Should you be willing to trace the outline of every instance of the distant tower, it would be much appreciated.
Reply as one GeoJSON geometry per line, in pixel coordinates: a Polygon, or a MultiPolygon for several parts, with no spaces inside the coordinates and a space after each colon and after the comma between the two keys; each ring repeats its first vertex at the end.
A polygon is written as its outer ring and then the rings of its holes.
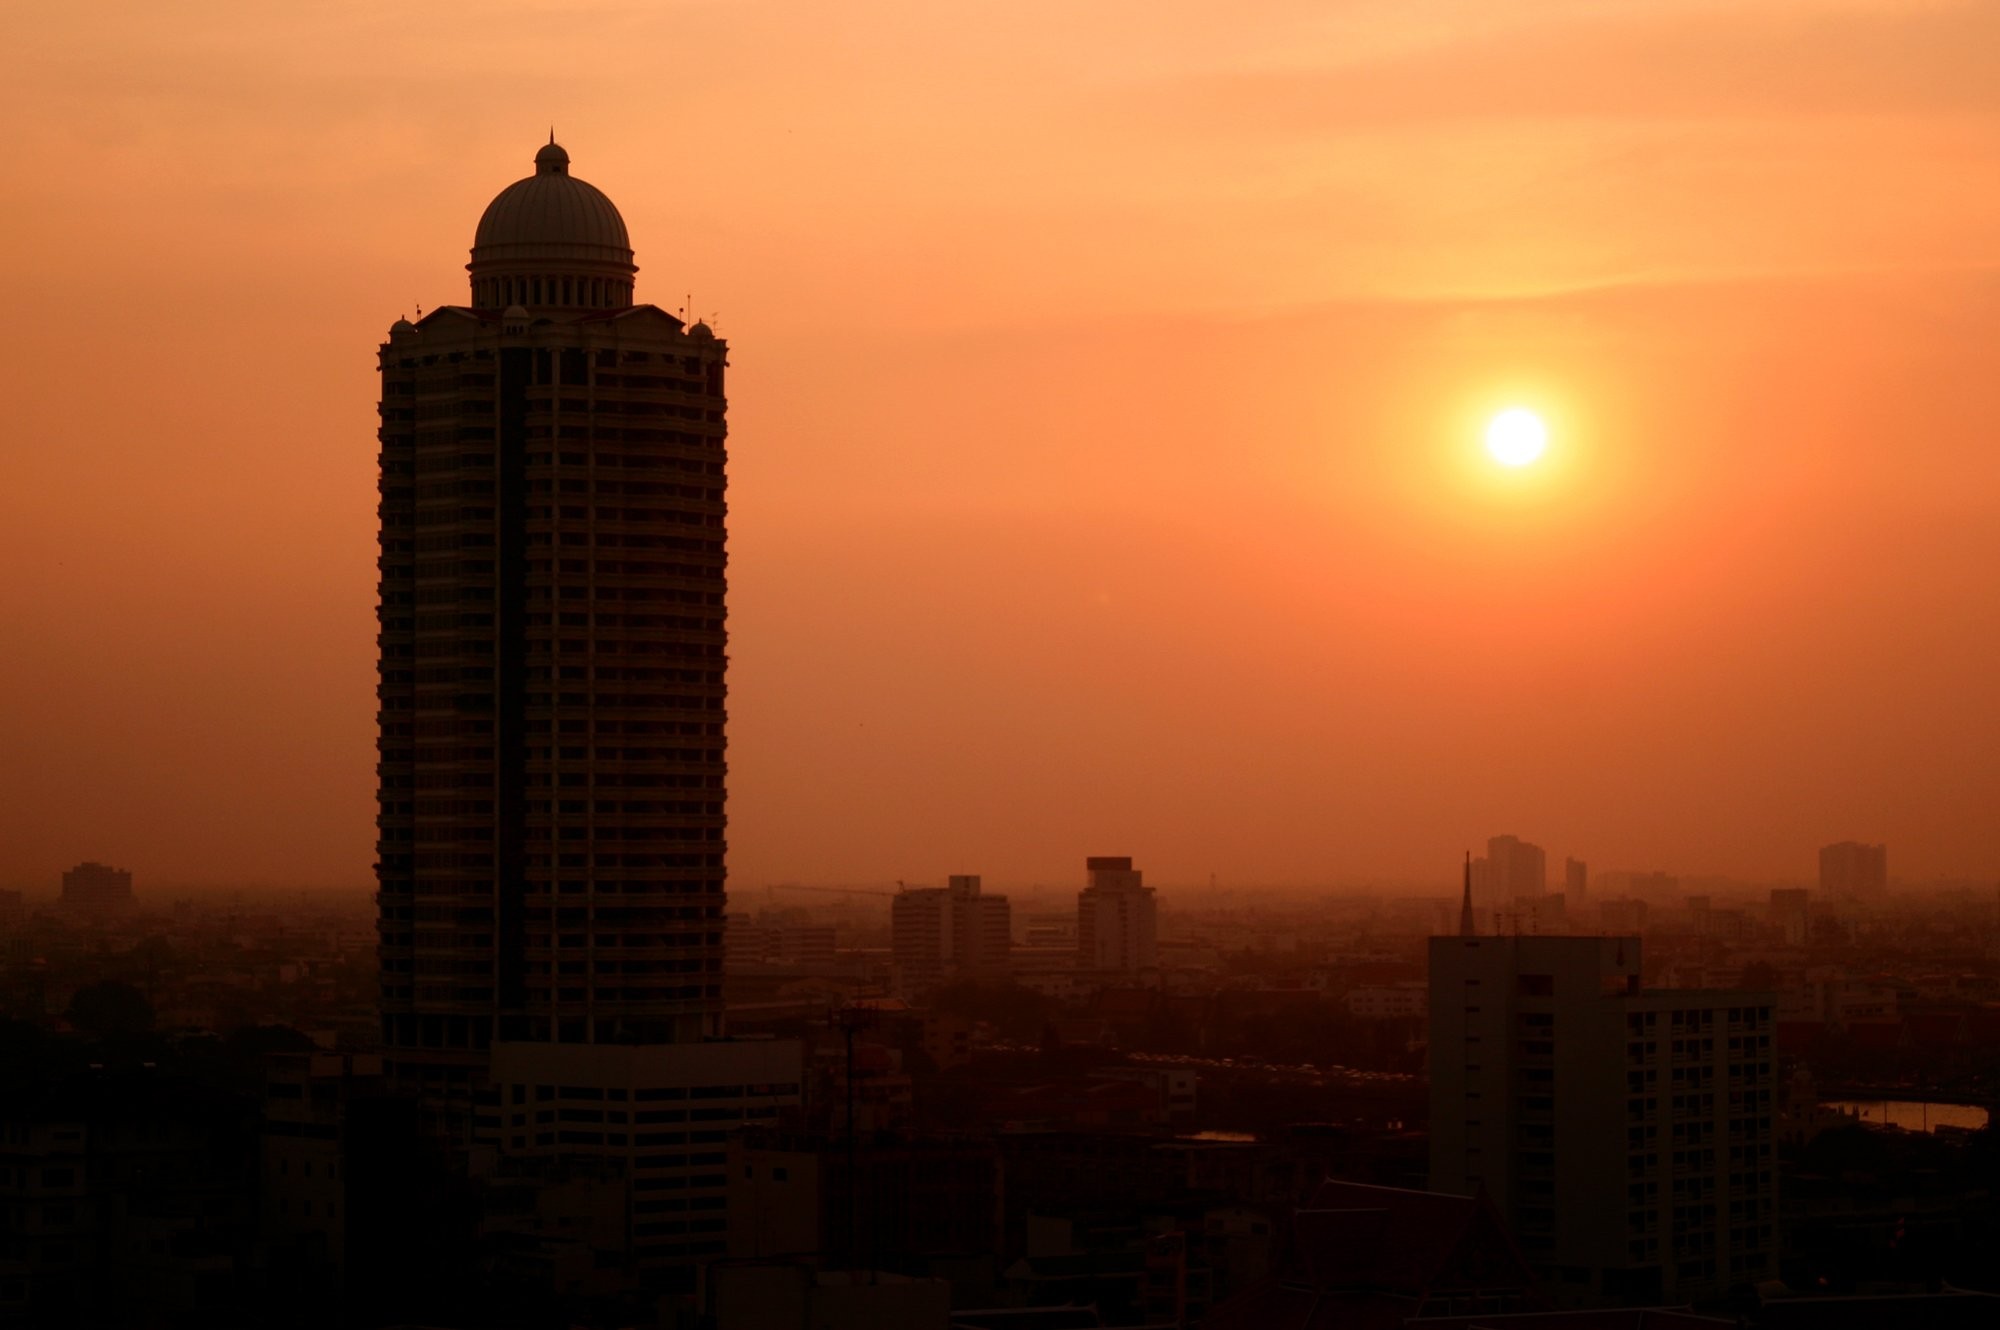
{"type": "Polygon", "coordinates": [[[1459,933],[1461,937],[1475,937],[1476,931],[1472,900],[1472,867],[1470,850],[1467,850],[1465,859],[1462,902],[1461,907],[1459,933]]]}
{"type": "Polygon", "coordinates": [[[1546,853],[1541,847],[1525,842],[1512,834],[1489,838],[1487,860],[1487,885],[1498,903],[1508,905],[1517,900],[1541,897],[1547,890],[1546,853]]]}
{"type": "Polygon", "coordinates": [[[89,860],[62,874],[61,900],[64,906],[88,909],[115,909],[133,905],[132,876],[131,871],[114,868],[89,860]]]}
{"type": "Polygon", "coordinates": [[[1821,848],[1819,856],[1819,883],[1823,897],[1837,899],[1875,900],[1886,894],[1886,846],[1843,842],[1821,848]]]}
{"type": "Polygon", "coordinates": [[[1086,859],[1088,885],[1078,896],[1078,966],[1080,970],[1129,973],[1157,966],[1157,908],[1154,890],[1143,886],[1141,871],[1133,869],[1130,856],[1094,856],[1086,859]]]}

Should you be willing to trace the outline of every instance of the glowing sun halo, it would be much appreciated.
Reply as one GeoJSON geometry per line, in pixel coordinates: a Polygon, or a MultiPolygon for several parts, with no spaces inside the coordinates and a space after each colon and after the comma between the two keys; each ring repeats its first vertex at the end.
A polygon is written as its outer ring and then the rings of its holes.
{"type": "Polygon", "coordinates": [[[1543,453],[1547,443],[1547,429],[1540,417],[1526,408],[1513,407],[1499,412],[1488,423],[1485,434],[1485,447],[1494,460],[1505,466],[1520,467],[1534,463],[1543,453]]]}

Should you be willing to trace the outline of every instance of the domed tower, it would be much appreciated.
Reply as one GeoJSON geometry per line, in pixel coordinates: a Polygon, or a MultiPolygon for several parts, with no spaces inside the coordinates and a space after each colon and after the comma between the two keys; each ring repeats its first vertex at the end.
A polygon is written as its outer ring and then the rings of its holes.
{"type": "Polygon", "coordinates": [[[614,309],[632,306],[636,267],[624,219],[604,192],[569,173],[570,157],[552,136],[534,157],[535,173],[508,186],[490,202],[478,224],[468,266],[474,308],[501,309],[517,305],[533,311],[614,309]]]}
{"type": "MultiPolygon", "coordinates": [[[[539,1150],[551,1135],[522,1122],[521,1085],[640,1088],[649,1075],[706,1076],[687,1062],[720,1034],[726,839],[726,343],[709,329],[633,299],[634,258],[624,221],[604,193],[570,175],[568,154],[552,142],[535,154],[536,173],[501,190],[479,220],[469,264],[472,300],[394,323],[380,349],[379,884],[382,1045],[390,1075],[421,1102],[437,1134],[513,1152],[539,1150]]],[[[796,1066],[712,1073],[733,1096],[801,1082],[796,1066]]],[[[604,1133],[601,1148],[622,1158],[653,1138],[604,1133]]]]}

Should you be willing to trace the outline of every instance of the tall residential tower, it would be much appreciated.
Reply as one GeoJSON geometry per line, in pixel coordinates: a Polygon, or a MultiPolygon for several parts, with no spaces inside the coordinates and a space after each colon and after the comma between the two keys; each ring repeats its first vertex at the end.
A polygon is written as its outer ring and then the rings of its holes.
{"type": "Polygon", "coordinates": [[[1649,1304],[1698,1300],[1773,1278],[1778,1253],[1773,994],[1757,991],[1643,988],[1638,937],[1433,937],[1429,943],[1430,1185],[1434,1191],[1489,1195],[1538,1273],[1564,1298],[1649,1304]]]}
{"type": "Polygon", "coordinates": [[[382,1034],[388,1069],[460,1137],[494,1138],[502,1113],[488,1063],[496,1041],[592,1046],[690,1043],[719,1034],[725,861],[725,345],[707,328],[634,300],[634,257],[620,212],[601,191],[569,174],[569,155],[552,141],[534,155],[534,173],[499,192],[479,221],[470,257],[470,302],[395,323],[380,351],[379,889],[382,1034]]]}

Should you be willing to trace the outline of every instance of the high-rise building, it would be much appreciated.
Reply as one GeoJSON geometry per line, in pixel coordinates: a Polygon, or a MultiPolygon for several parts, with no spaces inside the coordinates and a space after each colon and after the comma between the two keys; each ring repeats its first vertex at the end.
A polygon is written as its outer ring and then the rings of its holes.
{"type": "Polygon", "coordinates": [[[1827,897],[1863,900],[1878,899],[1887,892],[1886,846],[1847,842],[1825,846],[1819,852],[1819,884],[1822,894],[1827,897]]]}
{"type": "Polygon", "coordinates": [[[87,861],[63,873],[61,885],[61,902],[64,906],[85,909],[114,909],[133,904],[132,875],[129,870],[116,869],[93,861],[87,861]]]}
{"type": "Polygon", "coordinates": [[[1546,852],[1540,847],[1523,841],[1511,834],[1489,838],[1486,858],[1477,862],[1474,868],[1475,883],[1484,887],[1488,902],[1502,908],[1514,901],[1543,895],[1547,888],[1546,852]]]}
{"type": "Polygon", "coordinates": [[[552,141],[534,154],[534,173],[499,192],[479,220],[470,255],[470,301],[395,323],[380,350],[379,879],[382,1033],[387,1069],[454,1135],[497,1139],[501,1108],[488,1073],[492,1045],[505,1040],[570,1045],[692,1043],[720,1032],[725,842],[725,344],[707,327],[634,300],[634,257],[619,209],[599,190],[570,174],[569,155],[552,141]]]}
{"type": "Polygon", "coordinates": [[[1570,857],[1565,859],[1564,894],[1570,908],[1580,908],[1585,902],[1588,894],[1589,880],[1588,866],[1586,862],[1570,857]]]}
{"type": "Polygon", "coordinates": [[[1435,937],[1430,942],[1431,1189],[1462,1194],[1486,1190],[1543,1278],[1570,1296],[1648,1303],[1694,1300],[1772,1277],[1777,1253],[1772,994],[1754,991],[1642,989],[1638,937],[1435,937]]]}
{"type": "Polygon", "coordinates": [[[1131,857],[1087,857],[1088,884],[1077,898],[1078,969],[1127,973],[1157,966],[1157,908],[1154,890],[1143,886],[1141,871],[1133,869],[1131,857]]]}
{"type": "Polygon", "coordinates": [[[945,888],[913,888],[899,891],[892,901],[892,962],[897,989],[911,994],[954,978],[997,977],[1008,972],[1011,956],[1011,906],[1006,896],[984,894],[977,875],[952,875],[945,888]]]}

